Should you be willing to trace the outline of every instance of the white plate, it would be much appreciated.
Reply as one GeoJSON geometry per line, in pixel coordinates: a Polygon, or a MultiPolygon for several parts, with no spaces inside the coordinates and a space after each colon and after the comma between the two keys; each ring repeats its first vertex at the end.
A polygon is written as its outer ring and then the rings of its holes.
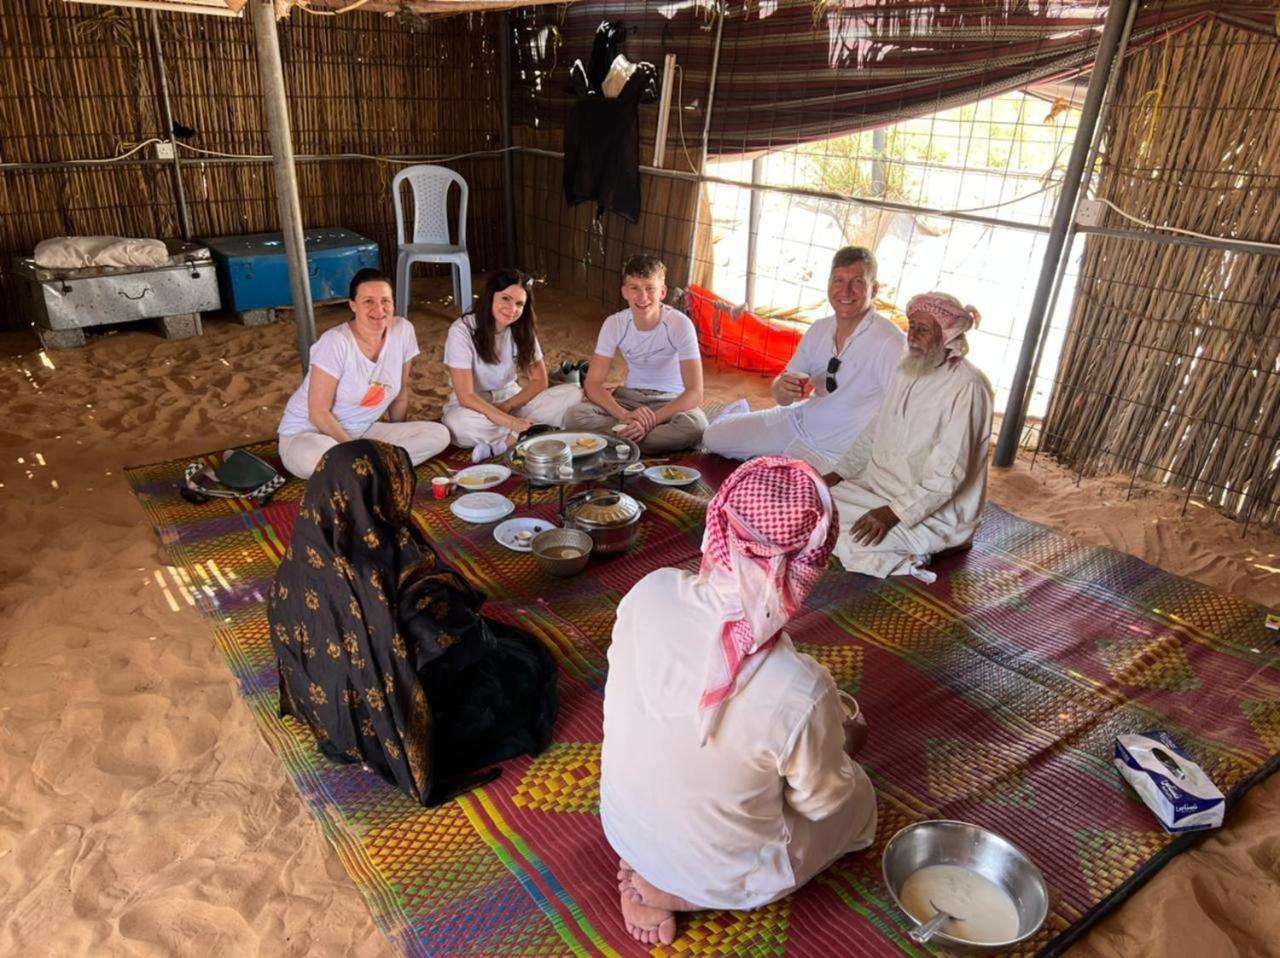
{"type": "Polygon", "coordinates": [[[496,541],[508,549],[519,552],[530,552],[532,537],[521,543],[514,535],[522,531],[535,534],[558,527],[552,522],[532,517],[519,517],[506,520],[495,527],[493,534],[496,541]]]}
{"type": "Polygon", "coordinates": [[[515,508],[514,502],[504,496],[489,492],[479,492],[462,495],[452,502],[450,508],[455,515],[468,522],[477,523],[493,522],[510,514],[515,508]]]}
{"type": "Polygon", "coordinates": [[[680,487],[692,484],[700,479],[700,472],[689,467],[657,465],[644,469],[644,476],[659,485],[680,487]],[[663,475],[664,470],[680,471],[682,478],[676,479],[668,478],[663,475]]]}
{"type": "Polygon", "coordinates": [[[519,448],[523,449],[532,443],[544,440],[557,440],[565,442],[570,448],[573,459],[599,452],[609,446],[610,442],[604,437],[592,433],[580,432],[557,432],[540,434],[521,443],[519,448]],[[577,446],[578,441],[590,440],[591,446],[577,446]]]}
{"type": "Polygon", "coordinates": [[[458,488],[465,492],[479,491],[495,487],[510,477],[512,471],[505,466],[498,464],[481,464],[462,469],[455,473],[453,477],[458,488]],[[487,477],[489,481],[477,481],[487,477]],[[468,478],[472,481],[463,481],[468,478]]]}

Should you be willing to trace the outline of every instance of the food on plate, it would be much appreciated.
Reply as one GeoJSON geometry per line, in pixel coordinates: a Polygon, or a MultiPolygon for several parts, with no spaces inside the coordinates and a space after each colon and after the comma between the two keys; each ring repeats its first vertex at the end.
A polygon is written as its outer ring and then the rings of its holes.
{"type": "Polygon", "coordinates": [[[457,482],[462,485],[472,487],[487,485],[498,479],[497,474],[485,473],[481,474],[474,474],[458,477],[457,482]]]}
{"type": "Polygon", "coordinates": [[[682,469],[675,467],[664,467],[660,473],[663,478],[669,481],[681,481],[689,478],[689,474],[682,469]]]}
{"type": "Polygon", "coordinates": [[[603,444],[603,440],[593,437],[581,437],[574,441],[573,446],[578,449],[593,449],[597,448],[603,444]]]}

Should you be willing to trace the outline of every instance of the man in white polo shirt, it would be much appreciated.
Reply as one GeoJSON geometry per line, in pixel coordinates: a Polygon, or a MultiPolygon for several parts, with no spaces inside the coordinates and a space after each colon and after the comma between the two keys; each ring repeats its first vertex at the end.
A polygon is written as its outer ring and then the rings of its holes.
{"type": "Polygon", "coordinates": [[[624,266],[622,294],[629,307],[606,318],[601,329],[583,389],[588,401],[570,409],[565,415],[564,428],[571,431],[611,432],[637,442],[645,454],[688,448],[697,445],[708,422],[702,410],[703,378],[696,329],[687,315],[663,303],[666,293],[664,264],[654,256],[632,256],[624,266]],[[625,360],[627,371],[624,385],[610,392],[605,384],[617,354],[625,360]]]}
{"type": "Polygon", "coordinates": [[[866,248],[849,246],[838,250],[833,259],[827,293],[834,314],[815,322],[806,332],[786,368],[773,382],[770,389],[778,405],[770,410],[723,415],[706,429],[702,440],[708,451],[733,459],[748,459],[764,455],[781,455],[806,461],[822,472],[827,473],[877,412],[904,353],[905,336],[894,324],[874,311],[872,303],[878,288],[875,256],[866,248]]]}

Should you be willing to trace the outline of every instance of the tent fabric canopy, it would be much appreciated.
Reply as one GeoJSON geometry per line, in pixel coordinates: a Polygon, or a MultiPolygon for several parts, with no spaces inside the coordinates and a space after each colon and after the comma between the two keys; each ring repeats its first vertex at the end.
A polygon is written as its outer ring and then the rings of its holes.
{"type": "MultiPolygon", "coordinates": [[[[277,18],[282,19],[288,16],[296,6],[306,12],[323,16],[330,16],[358,10],[371,13],[397,13],[403,10],[420,15],[446,15],[479,12],[498,12],[518,8],[565,1],[560,0],[444,0],[274,0],[277,18]]],[[[229,8],[236,12],[242,11],[250,0],[221,0],[229,8]]],[[[137,0],[137,5],[144,6],[147,0],[137,0]]]]}
{"type": "MultiPolygon", "coordinates": [[[[726,5],[708,144],[710,155],[746,154],[839,136],[945,110],[1014,89],[1073,78],[1091,69],[1108,7],[1106,3],[1066,0],[1030,5],[1023,0],[950,0],[946,2],[888,2],[884,0],[764,0],[726,5]]],[[[558,59],[585,56],[601,19],[623,20],[628,38],[622,50],[631,60],[647,59],[660,64],[664,53],[675,52],[681,64],[685,130],[701,130],[714,53],[714,32],[707,2],[621,4],[597,1],[571,5],[556,28],[559,43],[522,45],[528,76],[542,75],[558,59]]],[[[1129,47],[1137,49],[1214,16],[1228,16],[1234,25],[1270,34],[1276,30],[1274,6],[1261,0],[1229,4],[1204,0],[1168,0],[1139,10],[1129,47]]],[[[538,119],[556,123],[559,107],[544,102],[538,119]]],[[[534,22],[546,28],[542,13],[533,13],[534,22]]]]}

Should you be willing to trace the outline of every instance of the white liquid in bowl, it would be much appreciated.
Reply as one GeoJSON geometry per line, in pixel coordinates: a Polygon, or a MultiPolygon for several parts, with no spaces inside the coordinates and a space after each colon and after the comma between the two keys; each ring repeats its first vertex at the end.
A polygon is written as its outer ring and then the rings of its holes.
{"type": "Polygon", "coordinates": [[[928,921],[935,913],[935,907],[955,917],[943,924],[941,931],[955,938],[979,944],[988,944],[1009,941],[1018,937],[1020,923],[1015,903],[1006,891],[994,882],[971,870],[956,865],[931,865],[920,869],[910,875],[903,884],[899,897],[908,913],[920,923],[928,921]]]}

